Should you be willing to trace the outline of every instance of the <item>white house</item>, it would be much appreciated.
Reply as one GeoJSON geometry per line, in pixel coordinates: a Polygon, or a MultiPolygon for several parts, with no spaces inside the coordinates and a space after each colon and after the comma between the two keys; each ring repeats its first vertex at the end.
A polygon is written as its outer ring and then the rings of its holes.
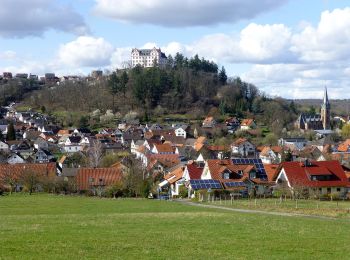
{"type": "Polygon", "coordinates": [[[251,155],[255,153],[256,149],[256,147],[250,142],[247,139],[243,138],[238,138],[235,142],[231,144],[231,153],[235,155],[240,155],[244,157],[248,155],[251,155]]]}
{"type": "Polygon", "coordinates": [[[166,65],[167,59],[166,55],[162,52],[160,48],[158,50],[155,46],[153,49],[138,49],[136,48],[132,49],[131,54],[132,67],[139,65],[143,67],[153,67],[155,63],[159,66],[162,67],[166,65]]]}
{"type": "Polygon", "coordinates": [[[268,164],[277,164],[281,162],[282,155],[281,157],[282,150],[280,146],[272,147],[267,146],[263,148],[259,154],[259,158],[261,159],[263,163],[268,164]]]}
{"type": "Polygon", "coordinates": [[[0,151],[8,151],[9,149],[9,145],[6,143],[2,141],[0,141],[0,151]]]}
{"type": "Polygon", "coordinates": [[[243,119],[240,126],[240,130],[244,131],[256,128],[256,125],[254,120],[252,119],[243,119]]]}
{"type": "Polygon", "coordinates": [[[187,135],[187,132],[181,127],[177,128],[175,130],[175,135],[178,136],[182,137],[186,139],[187,135]]]}

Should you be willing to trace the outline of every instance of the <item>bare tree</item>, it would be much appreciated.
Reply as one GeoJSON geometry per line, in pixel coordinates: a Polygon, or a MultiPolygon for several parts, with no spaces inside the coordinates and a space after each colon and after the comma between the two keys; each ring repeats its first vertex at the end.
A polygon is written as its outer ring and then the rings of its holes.
{"type": "Polygon", "coordinates": [[[2,173],[0,175],[0,184],[4,186],[8,186],[10,189],[10,194],[12,194],[14,188],[18,182],[18,176],[12,171],[5,166],[5,167],[6,168],[2,169],[2,173]]]}
{"type": "Polygon", "coordinates": [[[96,168],[97,166],[98,168],[100,164],[102,159],[103,153],[103,149],[102,144],[99,140],[95,140],[92,142],[92,146],[89,149],[88,154],[90,167],[96,168]]]}
{"type": "Polygon", "coordinates": [[[21,184],[27,188],[29,192],[30,196],[33,193],[40,183],[41,179],[41,176],[36,172],[32,170],[28,169],[29,170],[24,170],[21,175],[20,180],[21,184]]]}

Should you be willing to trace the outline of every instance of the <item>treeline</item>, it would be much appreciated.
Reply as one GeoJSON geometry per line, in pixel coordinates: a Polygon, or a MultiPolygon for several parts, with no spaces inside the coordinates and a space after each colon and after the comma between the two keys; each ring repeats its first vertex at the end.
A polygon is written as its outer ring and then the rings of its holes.
{"type": "Polygon", "coordinates": [[[38,82],[32,79],[2,79],[1,77],[0,82],[0,105],[5,105],[9,103],[10,102],[21,100],[25,94],[37,89],[41,88],[38,82]]]}

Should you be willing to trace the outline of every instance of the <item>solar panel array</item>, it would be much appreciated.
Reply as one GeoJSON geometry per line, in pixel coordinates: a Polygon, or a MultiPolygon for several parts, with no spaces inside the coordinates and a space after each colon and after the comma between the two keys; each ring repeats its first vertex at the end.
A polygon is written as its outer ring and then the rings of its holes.
{"type": "Polygon", "coordinates": [[[222,189],[222,185],[221,185],[220,181],[211,179],[205,180],[199,179],[197,180],[190,180],[190,184],[192,188],[192,189],[196,190],[203,189],[222,189]]]}
{"type": "Polygon", "coordinates": [[[259,174],[259,177],[263,179],[267,179],[267,175],[263,164],[261,160],[262,159],[252,158],[233,158],[232,161],[235,164],[244,164],[242,165],[249,164],[254,164],[258,174],[259,174]]]}
{"type": "Polygon", "coordinates": [[[247,185],[243,182],[225,182],[225,186],[228,187],[244,187],[247,185]]]}

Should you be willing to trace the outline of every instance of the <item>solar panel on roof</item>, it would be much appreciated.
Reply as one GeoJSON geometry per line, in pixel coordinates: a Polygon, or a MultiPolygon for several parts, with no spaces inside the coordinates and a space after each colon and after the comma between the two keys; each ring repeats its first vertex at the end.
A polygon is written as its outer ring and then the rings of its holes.
{"type": "Polygon", "coordinates": [[[262,159],[254,158],[233,158],[232,161],[235,164],[241,164],[245,165],[247,164],[251,164],[255,165],[255,167],[259,176],[259,178],[263,179],[267,179],[267,177],[265,169],[263,164],[261,160],[262,159]]]}
{"type": "Polygon", "coordinates": [[[209,179],[211,180],[190,180],[190,182],[192,189],[196,190],[203,189],[222,189],[222,187],[221,183],[217,180],[213,180],[209,179]]]}
{"type": "Polygon", "coordinates": [[[244,187],[247,185],[243,182],[227,182],[224,184],[228,187],[244,187]]]}

